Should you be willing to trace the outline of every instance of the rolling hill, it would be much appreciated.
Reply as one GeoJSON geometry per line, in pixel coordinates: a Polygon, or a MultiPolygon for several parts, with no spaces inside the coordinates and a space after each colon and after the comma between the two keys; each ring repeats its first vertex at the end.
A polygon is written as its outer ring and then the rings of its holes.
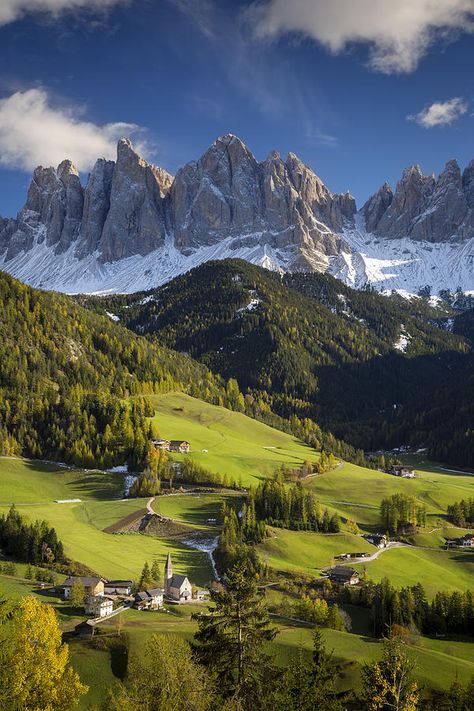
{"type": "Polygon", "coordinates": [[[464,425],[472,413],[473,361],[470,338],[449,329],[453,312],[448,305],[436,309],[426,299],[388,299],[372,291],[356,292],[327,275],[311,274],[280,275],[238,260],[207,263],[155,290],[131,296],[113,296],[103,299],[81,297],[81,302],[93,310],[106,311],[136,333],[146,335],[151,341],[189,354],[226,378],[233,377],[254,399],[264,401],[282,417],[310,417],[338,437],[366,450],[410,444],[431,447],[433,455],[467,466],[474,460],[474,444],[464,425]],[[448,417],[454,426],[446,428],[448,417]]]}

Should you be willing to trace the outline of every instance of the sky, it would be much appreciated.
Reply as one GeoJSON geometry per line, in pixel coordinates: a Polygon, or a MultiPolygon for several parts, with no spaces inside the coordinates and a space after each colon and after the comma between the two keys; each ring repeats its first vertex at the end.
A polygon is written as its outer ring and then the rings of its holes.
{"type": "Polygon", "coordinates": [[[65,157],[75,161],[84,183],[96,157],[114,158],[117,139],[128,135],[146,159],[174,173],[182,164],[198,158],[218,136],[229,132],[238,135],[261,161],[275,148],[284,156],[291,150],[316,172],[333,192],[351,191],[360,206],[386,180],[394,187],[404,167],[419,163],[425,173],[439,173],[446,161],[455,157],[464,168],[474,155],[474,0],[247,0],[0,0],[0,216],[14,216],[24,202],[32,171],[36,165],[56,165],[65,157]]]}

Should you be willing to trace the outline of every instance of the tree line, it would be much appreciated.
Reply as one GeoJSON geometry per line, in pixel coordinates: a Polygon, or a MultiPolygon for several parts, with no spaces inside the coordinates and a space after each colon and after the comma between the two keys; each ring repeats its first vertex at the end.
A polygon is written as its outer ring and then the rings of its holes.
{"type": "Polygon", "coordinates": [[[55,529],[46,522],[37,520],[30,524],[25,519],[16,509],[13,504],[8,513],[0,515],[0,547],[5,555],[10,556],[20,562],[24,562],[36,565],[42,563],[64,563],[64,551],[62,542],[58,539],[55,529]]]}
{"type": "Polygon", "coordinates": [[[392,585],[388,578],[384,578],[380,583],[369,582],[357,589],[345,588],[342,593],[342,599],[353,604],[370,608],[374,635],[383,635],[394,625],[402,626],[415,632],[429,635],[442,634],[463,634],[474,635],[474,593],[470,590],[463,593],[458,591],[438,591],[432,601],[428,601],[425,590],[420,583],[398,589],[392,585]]]}
{"type": "Polygon", "coordinates": [[[451,505],[448,505],[447,510],[449,519],[456,527],[465,528],[474,526],[474,499],[464,499],[451,505]]]}
{"type": "Polygon", "coordinates": [[[383,527],[391,534],[403,534],[415,532],[417,526],[423,527],[426,523],[426,506],[419,503],[415,497],[401,493],[397,493],[388,498],[384,498],[380,505],[380,513],[383,527]]]}
{"type": "Polygon", "coordinates": [[[340,531],[340,522],[337,513],[330,515],[327,509],[322,510],[320,505],[314,494],[303,487],[299,480],[294,486],[288,486],[281,480],[281,473],[277,472],[275,479],[268,479],[258,485],[255,489],[251,488],[248,495],[249,501],[248,506],[254,506],[256,519],[274,526],[296,530],[302,530],[317,531],[325,533],[336,533],[340,531]]]}

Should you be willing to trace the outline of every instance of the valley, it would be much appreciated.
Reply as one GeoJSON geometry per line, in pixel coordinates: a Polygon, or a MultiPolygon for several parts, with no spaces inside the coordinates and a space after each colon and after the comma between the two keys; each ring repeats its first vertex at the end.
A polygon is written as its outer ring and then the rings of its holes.
{"type": "MultiPolygon", "coordinates": [[[[361,537],[362,533],[380,530],[379,505],[382,498],[407,491],[427,506],[427,525],[402,547],[383,551],[376,559],[351,565],[376,583],[386,576],[396,588],[422,583],[429,600],[440,590],[463,592],[471,587],[474,574],[474,551],[444,551],[444,535],[462,534],[446,520],[447,505],[472,494],[472,477],[443,470],[416,454],[408,458],[416,467],[417,476],[411,481],[348,463],[303,481],[304,488],[314,492],[321,504],[341,516],[341,533],[327,534],[268,527],[267,538],[257,547],[260,558],[269,567],[266,597],[279,632],[272,647],[280,664],[285,664],[298,647],[309,649],[311,641],[311,624],[281,617],[279,610],[283,600],[294,601],[294,594],[284,592],[287,578],[317,579],[344,553],[373,553],[376,548],[361,537]],[[359,534],[351,532],[350,520],[357,522],[359,534]]],[[[197,585],[206,585],[214,578],[207,555],[186,545],[187,534],[167,537],[129,533],[112,533],[128,515],[145,510],[147,499],[123,499],[124,474],[75,468],[14,458],[0,458],[0,512],[6,513],[12,502],[29,520],[43,518],[54,526],[69,556],[102,576],[137,579],[145,561],[162,563],[170,551],[177,570],[185,572],[197,585]],[[69,503],[54,503],[73,499],[81,500],[69,503]]],[[[177,462],[188,456],[215,472],[241,479],[243,487],[253,486],[270,476],[283,464],[296,467],[318,457],[308,446],[292,437],[242,415],[179,393],[171,393],[152,397],[155,410],[154,421],[162,438],[184,438],[192,444],[189,455],[172,455],[177,462]]],[[[423,636],[409,651],[417,660],[417,676],[430,688],[447,688],[455,676],[466,682],[474,672],[473,646],[467,639],[457,635],[444,639],[423,636]]],[[[165,484],[161,496],[156,497],[152,509],[189,529],[189,536],[215,537],[221,530],[221,504],[242,501],[245,492],[176,493],[167,496],[165,484]]],[[[360,664],[378,658],[381,644],[372,637],[367,609],[343,605],[352,619],[352,632],[324,628],[324,636],[340,666],[338,689],[357,688],[360,664]]],[[[127,611],[122,614],[129,652],[139,651],[148,634],[172,632],[189,640],[196,628],[190,617],[193,608],[185,605],[170,614],[127,611]]],[[[79,708],[100,698],[102,685],[114,682],[109,653],[87,642],[70,639],[73,664],[91,688],[79,708]]],[[[70,630],[82,618],[55,597],[24,578],[26,565],[16,564],[15,575],[0,574],[0,592],[16,599],[31,591],[57,610],[64,630],[70,630]]],[[[105,632],[114,630],[114,619],[99,626],[105,632]]]]}

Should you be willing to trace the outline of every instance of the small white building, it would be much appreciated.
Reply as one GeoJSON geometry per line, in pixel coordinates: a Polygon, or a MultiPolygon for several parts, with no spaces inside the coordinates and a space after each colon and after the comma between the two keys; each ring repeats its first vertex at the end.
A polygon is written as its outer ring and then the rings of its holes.
{"type": "Polygon", "coordinates": [[[391,465],[388,470],[390,474],[404,478],[415,478],[415,471],[413,467],[405,465],[391,465]]]}
{"type": "Polygon", "coordinates": [[[135,606],[140,610],[146,609],[155,610],[159,609],[163,606],[164,590],[159,588],[151,589],[139,592],[135,596],[135,606]]]}
{"type": "Polygon", "coordinates": [[[84,606],[86,615],[88,615],[94,618],[101,618],[110,615],[113,611],[113,602],[112,600],[101,595],[93,595],[86,597],[84,606]]]}

